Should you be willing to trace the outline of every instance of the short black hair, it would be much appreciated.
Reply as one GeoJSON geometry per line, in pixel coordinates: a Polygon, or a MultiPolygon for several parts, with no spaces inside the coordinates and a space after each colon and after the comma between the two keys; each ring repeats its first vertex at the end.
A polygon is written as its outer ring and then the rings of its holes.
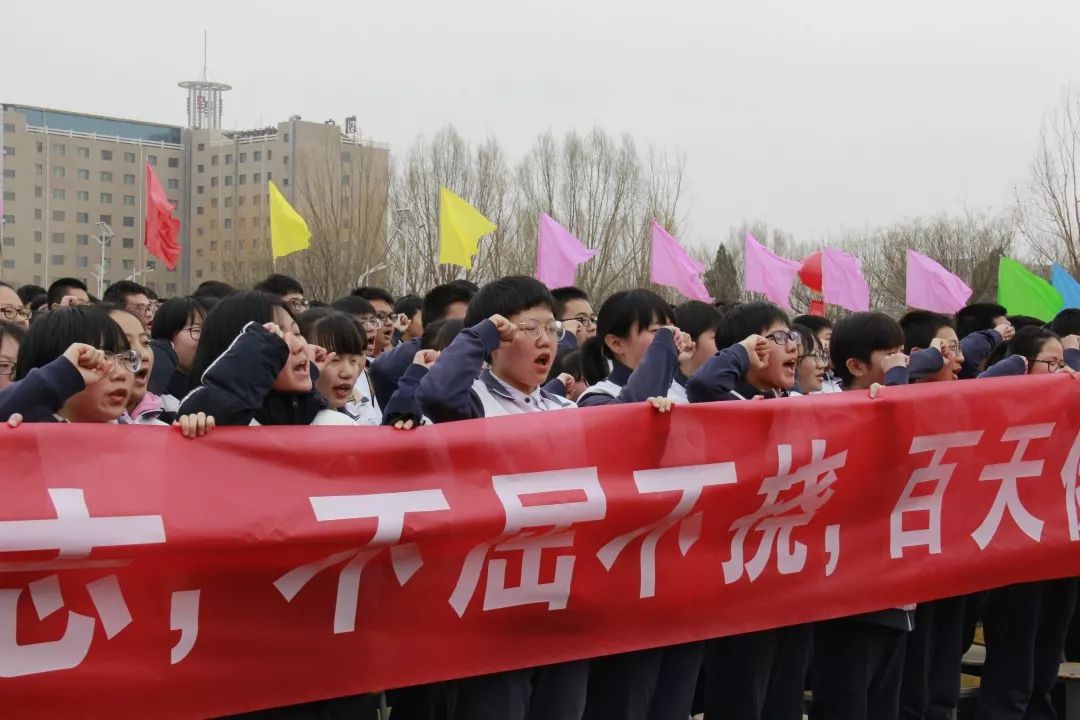
{"type": "Polygon", "coordinates": [[[859,312],[845,316],[835,324],[830,343],[830,354],[837,377],[844,386],[850,384],[852,377],[846,361],[853,358],[868,363],[875,351],[890,350],[904,346],[904,333],[899,323],[890,316],[876,312],[859,312]]]}
{"type": "Polygon", "coordinates": [[[628,337],[634,328],[644,329],[656,322],[666,325],[674,323],[674,316],[669,303],[652,291],[643,289],[616,292],[605,299],[597,314],[596,335],[582,344],[583,365],[590,384],[594,384],[608,376],[608,360],[616,359],[605,341],[608,335],[624,338],[628,337]],[[603,369],[603,375],[595,377],[603,369]]]}
{"type": "Polygon", "coordinates": [[[40,310],[45,309],[47,310],[48,304],[48,297],[46,293],[41,294],[36,296],[28,303],[34,316],[38,315],[40,310]]]}
{"type": "Polygon", "coordinates": [[[151,286],[147,285],[148,286],[144,286],[144,291],[148,299],[156,301],[160,299],[156,292],[151,286]]]}
{"type": "Polygon", "coordinates": [[[570,301],[575,300],[579,300],[590,301],[588,294],[583,290],[575,286],[568,286],[551,290],[551,293],[556,302],[556,306],[553,311],[557,318],[561,320],[565,310],[565,304],[570,301]]]}
{"type": "Polygon", "coordinates": [[[279,296],[261,292],[237,292],[221,300],[206,316],[203,321],[201,334],[193,362],[192,372],[190,376],[195,384],[201,384],[202,377],[206,370],[218,357],[224,353],[249,322],[255,322],[261,325],[275,321],[275,310],[280,307],[291,317],[295,318],[292,310],[279,296]]]}
{"type": "Polygon", "coordinates": [[[725,349],[755,334],[764,334],[773,324],[781,323],[790,327],[790,319],[784,310],[773,303],[762,301],[754,301],[735,305],[723,314],[716,328],[716,343],[719,350],[725,349]]]}
{"type": "Polygon", "coordinates": [[[67,277],[63,278],[59,278],[50,285],[47,291],[48,305],[52,306],[57,304],[66,296],[69,289],[81,289],[89,295],[88,289],[85,283],[75,278],[67,277]]]}
{"type": "Polygon", "coordinates": [[[301,333],[307,341],[337,354],[366,355],[367,340],[366,335],[360,323],[349,314],[329,308],[317,308],[308,310],[301,314],[297,320],[301,333]]]}
{"type": "Polygon", "coordinates": [[[423,300],[419,296],[410,294],[398,298],[394,304],[393,311],[399,314],[403,314],[412,320],[416,313],[421,311],[423,300]]]}
{"type": "Polygon", "coordinates": [[[70,306],[57,308],[44,315],[30,327],[21,343],[17,363],[15,380],[21,380],[33,369],[46,365],[62,355],[74,343],[83,343],[107,352],[120,353],[131,349],[127,339],[119,326],[103,309],[93,306],[70,306]]]}
{"type": "Polygon", "coordinates": [[[385,302],[393,307],[395,301],[394,296],[384,289],[378,287],[368,286],[355,288],[350,294],[362,298],[371,302],[377,300],[385,302]]]}
{"type": "Polygon", "coordinates": [[[332,302],[331,307],[336,310],[352,315],[374,315],[375,311],[374,308],[369,301],[357,296],[349,295],[332,302]]]}
{"type": "Polygon", "coordinates": [[[675,307],[675,324],[680,330],[688,334],[695,343],[703,333],[709,330],[715,330],[721,319],[721,312],[711,304],[700,301],[692,300],[675,307]]]}
{"type": "Polygon", "coordinates": [[[910,354],[915,348],[924,349],[928,348],[938,332],[944,328],[956,328],[955,320],[950,316],[925,310],[912,310],[904,315],[899,321],[905,339],[904,352],[910,354]]]}
{"type": "Polygon", "coordinates": [[[958,335],[961,339],[975,332],[994,329],[994,319],[1007,316],[1006,308],[1000,304],[992,303],[972,303],[960,309],[956,314],[958,335]]]}
{"type": "Polygon", "coordinates": [[[469,304],[477,292],[457,282],[453,282],[434,287],[423,298],[421,309],[421,321],[424,326],[443,319],[450,305],[459,302],[469,304]]]}
{"type": "Polygon", "coordinates": [[[561,349],[557,352],[555,361],[549,374],[549,380],[554,378],[563,373],[567,373],[571,375],[576,382],[584,379],[582,363],[582,352],[579,348],[570,350],[561,349]]]}
{"type": "Polygon", "coordinates": [[[1080,336],[1080,309],[1074,308],[1068,308],[1063,310],[1049,323],[1048,328],[1062,337],[1075,334],[1080,336]]]}
{"type": "Polygon", "coordinates": [[[26,331],[22,326],[4,320],[0,320],[0,342],[1,344],[5,336],[11,336],[17,343],[21,343],[25,335],[26,331]]]}
{"type": "Polygon", "coordinates": [[[1007,316],[1007,319],[1014,328],[1018,330],[1027,327],[1044,327],[1044,322],[1040,319],[1032,316],[1020,315],[1007,316]]]}
{"type": "Polygon", "coordinates": [[[826,329],[833,329],[833,322],[826,317],[814,315],[805,314],[795,317],[792,321],[793,324],[797,324],[802,326],[816,335],[826,329]]]}
{"type": "Polygon", "coordinates": [[[149,299],[148,289],[142,285],[128,280],[120,280],[109,285],[103,294],[102,300],[107,303],[112,303],[121,306],[125,304],[128,296],[140,294],[146,295],[149,299]]]}
{"type": "Polygon", "coordinates": [[[303,286],[294,278],[278,273],[273,273],[252,288],[255,291],[283,297],[288,294],[296,293],[302,295],[304,294],[303,286]]]}
{"type": "Polygon", "coordinates": [[[819,350],[824,350],[824,346],[814,330],[807,326],[794,322],[790,326],[790,330],[798,334],[800,339],[799,344],[799,356],[805,356],[810,355],[819,350]]]}
{"type": "Polygon", "coordinates": [[[432,340],[431,349],[442,352],[441,351],[447,348],[464,328],[464,321],[461,319],[445,319],[439,324],[438,331],[432,340]]]}
{"type": "Polygon", "coordinates": [[[219,300],[237,292],[233,286],[221,281],[213,280],[202,281],[193,294],[197,297],[219,300]]]}
{"type": "Polygon", "coordinates": [[[1027,326],[1016,330],[1013,339],[1007,343],[1002,343],[995,347],[986,360],[983,369],[987,368],[1008,357],[1019,355],[1025,357],[1029,369],[1048,340],[1055,339],[1060,339],[1056,333],[1046,328],[1038,326],[1027,326]]]}
{"type": "Polygon", "coordinates": [[[555,302],[546,286],[534,278],[523,276],[507,276],[488,283],[479,290],[469,304],[464,323],[466,327],[471,327],[492,316],[498,314],[507,318],[518,313],[537,307],[543,306],[553,310],[555,302]]]}
{"type": "Polygon", "coordinates": [[[47,295],[47,290],[42,286],[31,284],[20,286],[16,291],[24,305],[30,305],[32,301],[40,295],[47,295]]]}
{"type": "Polygon", "coordinates": [[[174,336],[190,323],[197,322],[201,323],[211,309],[212,305],[207,299],[196,296],[186,296],[168,299],[159,306],[155,314],[151,328],[151,338],[160,340],[171,341],[174,336]]]}
{"type": "Polygon", "coordinates": [[[462,288],[470,292],[474,295],[479,291],[480,287],[474,282],[462,278],[462,279],[451,280],[449,284],[462,288]]]}

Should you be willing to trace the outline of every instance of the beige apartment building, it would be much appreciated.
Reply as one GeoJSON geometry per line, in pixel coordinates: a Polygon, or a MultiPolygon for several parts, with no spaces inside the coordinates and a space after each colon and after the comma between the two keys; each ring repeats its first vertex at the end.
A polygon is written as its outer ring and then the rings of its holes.
{"type": "Polygon", "coordinates": [[[254,282],[272,269],[267,182],[272,181],[307,220],[316,237],[332,239],[336,263],[371,269],[386,255],[386,197],[389,184],[389,149],[358,140],[335,124],[306,122],[297,117],[268,128],[238,132],[187,128],[8,104],[3,107],[2,157],[3,222],[0,249],[0,278],[13,284],[33,283],[43,285],[65,275],[80,278],[95,292],[101,259],[101,233],[113,232],[105,251],[104,285],[127,277],[148,285],[163,297],[186,293],[206,279],[218,279],[244,286],[254,282]],[[181,221],[182,256],[174,272],[146,253],[143,242],[146,201],[144,169],[147,162],[153,166],[181,221]]]}

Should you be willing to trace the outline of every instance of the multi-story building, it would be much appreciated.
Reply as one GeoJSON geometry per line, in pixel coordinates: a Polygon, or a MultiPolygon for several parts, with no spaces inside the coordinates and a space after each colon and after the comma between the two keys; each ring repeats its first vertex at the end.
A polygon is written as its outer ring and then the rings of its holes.
{"type": "MultiPolygon", "coordinates": [[[[377,267],[386,254],[386,199],[389,183],[389,151],[385,147],[360,142],[335,124],[304,122],[298,117],[265,129],[227,132],[194,123],[193,129],[7,104],[3,108],[2,158],[3,215],[0,277],[10,282],[46,285],[60,276],[78,277],[95,290],[102,256],[101,232],[113,232],[105,250],[104,284],[128,277],[148,285],[165,297],[187,292],[208,278],[247,286],[272,268],[267,183],[272,180],[331,251],[322,253],[326,262],[360,274],[377,267]],[[145,164],[152,164],[181,222],[182,258],[173,272],[144,249],[144,221],[146,209],[145,164]]],[[[317,276],[324,272],[310,258],[290,259],[292,268],[317,276]]]]}

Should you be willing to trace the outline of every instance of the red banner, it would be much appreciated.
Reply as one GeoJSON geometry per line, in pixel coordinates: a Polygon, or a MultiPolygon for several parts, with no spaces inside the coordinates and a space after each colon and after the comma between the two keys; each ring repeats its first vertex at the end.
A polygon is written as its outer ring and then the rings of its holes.
{"type": "Polygon", "coordinates": [[[145,427],[31,425],[0,432],[4,495],[0,515],[0,700],[8,716],[203,717],[669,644],[868,611],[1017,582],[1080,574],[1077,478],[1080,383],[1058,376],[888,388],[877,401],[858,393],[774,401],[682,406],[663,416],[642,404],[464,422],[413,431],[317,427],[225,428],[201,440],[186,440],[173,430],[145,427]]]}

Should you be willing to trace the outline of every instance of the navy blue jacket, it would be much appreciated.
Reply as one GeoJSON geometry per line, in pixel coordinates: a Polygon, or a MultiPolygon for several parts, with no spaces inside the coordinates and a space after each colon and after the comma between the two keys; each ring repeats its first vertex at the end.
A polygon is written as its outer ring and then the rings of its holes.
{"type": "Polygon", "coordinates": [[[413,362],[414,356],[421,348],[420,338],[414,338],[400,343],[389,350],[385,351],[369,365],[369,376],[371,380],[379,407],[386,408],[401,378],[413,362]]]}
{"type": "Polygon", "coordinates": [[[153,365],[148,384],[148,391],[158,396],[169,395],[179,398],[183,397],[191,388],[191,382],[189,377],[178,369],[178,358],[172,345],[169,341],[160,339],[152,339],[149,344],[153,354],[153,365]]]}
{"type": "Polygon", "coordinates": [[[309,425],[319,412],[326,408],[325,401],[313,390],[308,393],[280,393],[272,390],[273,382],[289,358],[289,350],[284,341],[255,322],[249,322],[225,352],[204,372],[201,385],[186,396],[181,404],[179,415],[202,412],[214,417],[219,426],[249,425],[253,419],[262,425],[309,425]]]}
{"type": "Polygon", "coordinates": [[[1004,341],[1001,335],[994,330],[986,330],[972,333],[961,340],[960,346],[965,358],[961,373],[961,379],[971,379],[979,376],[979,369],[981,365],[996,347],[1004,341]]]}
{"type": "Polygon", "coordinates": [[[423,414],[417,399],[417,394],[421,381],[428,372],[428,368],[413,362],[399,379],[396,389],[383,409],[382,425],[393,425],[397,420],[412,419],[418,424],[423,414]]]}
{"type": "Polygon", "coordinates": [[[25,422],[49,422],[54,420],[54,415],[70,397],[85,389],[85,383],[77,368],[66,358],[62,356],[39,368],[32,369],[26,377],[10,385],[0,392],[0,422],[6,422],[11,415],[18,413],[23,416],[25,422]]]}
{"type": "Polygon", "coordinates": [[[678,354],[674,344],[672,331],[665,327],[657,330],[653,340],[647,348],[638,365],[633,371],[616,361],[610,374],[606,379],[622,388],[617,398],[600,392],[584,395],[579,401],[579,407],[587,407],[618,403],[631,403],[642,402],[651,397],[666,397],[674,380],[678,362],[678,354]]]}
{"type": "MultiPolygon", "coordinates": [[[[695,403],[740,399],[750,397],[739,390],[748,388],[744,378],[750,367],[749,355],[741,344],[735,344],[718,352],[704,363],[687,381],[686,388],[689,402],[695,403]]],[[[754,389],[751,395],[760,393],[754,389]]]]}
{"type": "Polygon", "coordinates": [[[926,349],[914,351],[909,355],[908,374],[911,383],[939,372],[944,366],[944,358],[938,349],[931,347],[926,349]]]}
{"type": "MultiPolygon", "coordinates": [[[[1012,355],[998,362],[977,376],[981,379],[988,378],[1025,375],[1028,370],[1023,357],[1018,355],[1012,355]]],[[[1080,350],[1072,349],[1066,349],[1064,355],[1064,362],[1075,371],[1080,372],[1080,350]]]]}
{"type": "Polygon", "coordinates": [[[485,417],[482,401],[471,388],[480,375],[484,362],[501,344],[499,333],[495,326],[488,318],[476,325],[462,330],[420,381],[417,397],[422,413],[436,423],[485,417]]]}

